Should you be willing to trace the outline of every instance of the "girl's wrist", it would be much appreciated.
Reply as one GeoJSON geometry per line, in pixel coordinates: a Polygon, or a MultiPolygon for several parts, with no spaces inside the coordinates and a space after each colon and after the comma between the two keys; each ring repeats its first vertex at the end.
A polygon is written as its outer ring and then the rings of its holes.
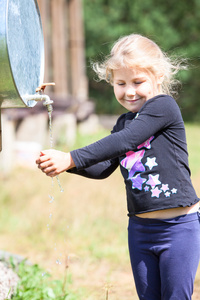
{"type": "Polygon", "coordinates": [[[67,157],[68,165],[67,169],[70,169],[76,167],[75,163],[74,162],[70,152],[68,154],[67,152],[67,157]]]}

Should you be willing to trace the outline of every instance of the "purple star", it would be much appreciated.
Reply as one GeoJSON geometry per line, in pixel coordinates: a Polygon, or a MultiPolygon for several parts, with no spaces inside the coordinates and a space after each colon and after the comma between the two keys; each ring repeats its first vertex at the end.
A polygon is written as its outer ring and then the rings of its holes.
{"type": "Polygon", "coordinates": [[[138,173],[135,177],[131,178],[132,184],[132,189],[135,189],[142,190],[142,186],[145,181],[146,183],[146,179],[142,178],[138,173]]]}
{"type": "Polygon", "coordinates": [[[151,175],[150,173],[149,178],[149,179],[146,184],[150,185],[153,189],[156,185],[162,184],[161,183],[159,180],[159,174],[155,175],[151,175]]]}
{"type": "Polygon", "coordinates": [[[151,149],[151,144],[149,143],[153,140],[154,136],[151,137],[143,143],[137,147],[137,149],[141,149],[143,147],[147,149],[151,149]]]}
{"type": "Polygon", "coordinates": [[[152,194],[151,197],[155,197],[159,198],[160,193],[162,193],[162,191],[158,189],[158,187],[157,187],[153,189],[151,189],[152,194]]]}
{"type": "Polygon", "coordinates": [[[142,163],[141,160],[143,158],[145,151],[146,150],[141,150],[143,151],[138,151],[136,152],[130,151],[126,153],[126,158],[125,158],[121,161],[121,165],[128,170],[129,174],[129,178],[133,177],[136,172],[144,172],[145,170],[145,168],[142,163]]]}

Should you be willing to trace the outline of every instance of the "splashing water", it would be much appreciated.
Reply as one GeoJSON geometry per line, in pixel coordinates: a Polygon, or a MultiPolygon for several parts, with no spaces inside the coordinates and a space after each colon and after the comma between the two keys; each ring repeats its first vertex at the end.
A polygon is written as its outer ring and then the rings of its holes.
{"type": "MultiPolygon", "coordinates": [[[[52,116],[53,108],[51,104],[49,104],[48,103],[47,108],[49,119],[49,125],[50,141],[50,148],[53,148],[53,140],[52,125],[52,116]]],[[[64,192],[64,189],[62,187],[58,176],[56,176],[56,179],[60,189],[60,192],[64,192]]],[[[52,180],[53,182],[53,177],[52,180]]]]}

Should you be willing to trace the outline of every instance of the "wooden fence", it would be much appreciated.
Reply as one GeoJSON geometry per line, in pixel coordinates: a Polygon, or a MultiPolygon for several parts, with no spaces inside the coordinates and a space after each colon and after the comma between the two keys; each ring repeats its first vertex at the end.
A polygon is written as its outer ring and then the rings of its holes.
{"type": "Polygon", "coordinates": [[[57,95],[62,96],[70,95],[73,97],[82,101],[88,100],[88,89],[85,62],[85,51],[84,34],[83,15],[82,0],[38,0],[39,7],[42,21],[45,45],[45,81],[48,82],[54,81],[56,84],[52,91],[57,95]]]}

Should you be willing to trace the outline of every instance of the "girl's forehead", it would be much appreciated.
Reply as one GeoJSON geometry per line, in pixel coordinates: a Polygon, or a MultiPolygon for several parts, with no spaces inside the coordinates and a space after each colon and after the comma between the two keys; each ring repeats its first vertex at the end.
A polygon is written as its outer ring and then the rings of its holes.
{"type": "Polygon", "coordinates": [[[114,78],[127,77],[132,77],[136,78],[145,77],[149,77],[149,76],[148,72],[146,72],[143,70],[136,68],[121,68],[113,70],[113,76],[114,78]]]}

